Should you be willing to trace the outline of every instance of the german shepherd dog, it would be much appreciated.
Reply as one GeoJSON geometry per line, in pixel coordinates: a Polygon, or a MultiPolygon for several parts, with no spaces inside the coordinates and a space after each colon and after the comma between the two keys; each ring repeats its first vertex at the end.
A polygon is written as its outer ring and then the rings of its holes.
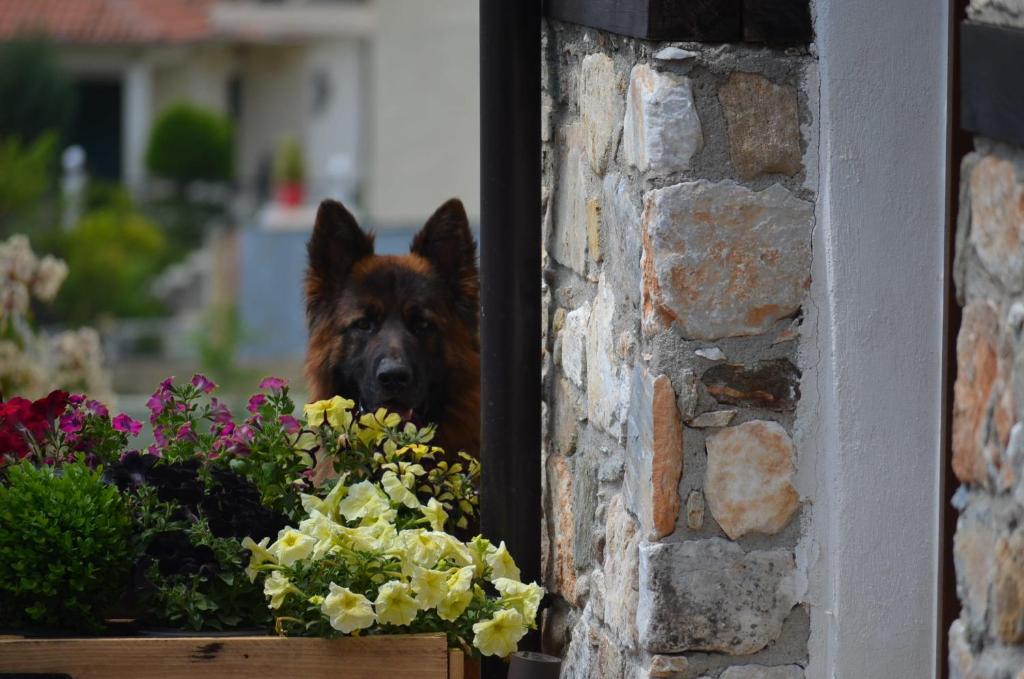
{"type": "Polygon", "coordinates": [[[374,235],[364,232],[342,204],[328,199],[320,204],[308,250],[309,264],[305,287],[309,340],[305,371],[311,399],[318,400],[340,395],[369,410],[384,407],[420,424],[437,424],[436,444],[451,452],[462,450],[478,458],[480,438],[479,391],[479,281],[475,244],[462,203],[453,198],[440,207],[413,238],[408,256],[381,256],[374,254],[374,235]]]}

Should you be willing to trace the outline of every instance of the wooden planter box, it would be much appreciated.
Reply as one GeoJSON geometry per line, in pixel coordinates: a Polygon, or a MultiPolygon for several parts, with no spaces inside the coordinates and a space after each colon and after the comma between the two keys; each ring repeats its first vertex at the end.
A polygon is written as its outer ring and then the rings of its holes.
{"type": "Polygon", "coordinates": [[[444,635],[404,635],[396,636],[349,637],[331,640],[308,638],[262,637],[219,637],[42,639],[0,636],[0,675],[31,673],[65,674],[75,679],[257,679],[465,679],[479,674],[473,666],[467,670],[462,652],[449,650],[444,635]]]}

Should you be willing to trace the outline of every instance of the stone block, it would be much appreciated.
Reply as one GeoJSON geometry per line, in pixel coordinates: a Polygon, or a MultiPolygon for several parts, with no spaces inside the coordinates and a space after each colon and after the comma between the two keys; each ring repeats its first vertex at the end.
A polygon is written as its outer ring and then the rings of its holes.
{"type": "Polygon", "coordinates": [[[982,264],[1011,291],[1016,292],[1024,288],[1024,258],[1019,254],[1024,244],[1024,187],[1018,179],[1014,166],[1010,161],[994,156],[986,156],[973,167],[969,176],[971,217],[970,242],[974,247],[982,264]]]}
{"type": "Polygon", "coordinates": [[[712,515],[729,537],[735,540],[751,532],[774,535],[787,524],[799,505],[799,495],[793,485],[795,452],[792,441],[782,426],[774,422],[756,420],[721,430],[708,437],[706,445],[708,455],[704,491],[712,515]]]}
{"type": "Polygon", "coordinates": [[[591,454],[582,453],[572,458],[573,490],[572,508],[574,520],[573,566],[577,571],[590,567],[594,560],[593,541],[595,530],[595,517],[597,513],[598,493],[598,466],[591,454]]]}
{"type": "Polygon", "coordinates": [[[641,644],[650,653],[679,653],[689,651],[704,651],[743,655],[755,653],[779,638],[784,621],[797,601],[793,555],[783,550],[744,552],[739,546],[721,538],[671,543],[642,544],[640,548],[640,597],[637,615],[641,644]]]}
{"type": "Polygon", "coordinates": [[[718,428],[728,426],[732,421],[737,413],[737,410],[722,410],[703,413],[687,421],[687,425],[693,428],[718,428]]]}
{"type": "Polygon", "coordinates": [[[601,212],[601,202],[596,198],[589,198],[586,206],[587,216],[587,237],[588,249],[591,264],[595,266],[603,261],[603,254],[601,242],[602,225],[601,212]]]}
{"type": "Polygon", "coordinates": [[[551,407],[552,417],[550,432],[556,453],[567,457],[573,455],[576,449],[579,431],[582,426],[582,405],[576,391],[568,380],[563,377],[558,377],[554,382],[552,403],[551,407]]]}
{"type": "Polygon", "coordinates": [[[732,181],[712,182],[701,180],[654,190],[645,195],[642,228],[643,322],[648,336],[676,322],[686,338],[706,340],[766,333],[776,321],[794,314],[800,308],[810,283],[812,204],[799,199],[779,184],[757,193],[732,181]]]}
{"type": "Polygon", "coordinates": [[[734,72],[720,89],[718,95],[727,122],[731,159],[738,176],[746,180],[765,174],[795,175],[801,168],[801,157],[799,123],[796,92],[792,87],[776,85],[763,76],[751,73],[734,72]]]}
{"type": "Polygon", "coordinates": [[[603,270],[625,305],[631,309],[638,306],[640,295],[640,213],[630,195],[631,182],[627,178],[617,174],[609,174],[604,179],[602,187],[601,224],[605,246],[602,251],[602,258],[605,262],[603,270]]]}
{"type": "Polygon", "coordinates": [[[987,477],[985,460],[981,450],[981,437],[987,417],[998,369],[998,356],[997,352],[999,316],[996,306],[985,300],[973,300],[964,309],[957,344],[957,378],[954,386],[952,460],[953,469],[958,479],[965,483],[982,483],[987,477]]]}
{"type": "Polygon", "coordinates": [[[613,321],[615,312],[615,294],[603,275],[600,280],[587,327],[586,350],[586,387],[588,410],[588,418],[590,422],[614,437],[621,438],[629,401],[628,383],[621,366],[616,359],[613,321]]]}
{"type": "Polygon", "coordinates": [[[805,675],[803,668],[797,665],[776,666],[772,667],[757,665],[731,666],[721,674],[719,679],[804,679],[805,675]]]}
{"type": "Polygon", "coordinates": [[[560,594],[573,605],[578,604],[577,589],[577,579],[574,561],[575,529],[575,520],[573,514],[573,478],[568,459],[560,456],[551,456],[548,460],[548,487],[550,495],[551,523],[553,534],[549,536],[549,541],[547,561],[550,572],[549,586],[552,591],[560,594]]]}
{"type": "Polygon", "coordinates": [[[653,379],[645,369],[637,366],[631,382],[630,413],[627,428],[627,444],[624,489],[629,507],[640,519],[644,534],[650,540],[661,539],[674,531],[681,504],[679,485],[683,470],[683,428],[673,389],[667,376],[661,375],[653,379]]]}
{"type": "Polygon", "coordinates": [[[956,532],[954,536],[954,559],[956,571],[958,597],[963,607],[961,615],[974,630],[984,630],[987,624],[989,604],[989,593],[993,576],[995,547],[997,538],[992,524],[990,511],[983,511],[979,517],[978,507],[970,507],[958,519],[956,532]]]}
{"type": "Polygon", "coordinates": [[[591,169],[598,174],[603,174],[607,167],[610,155],[614,153],[617,129],[623,116],[624,100],[612,59],[603,54],[590,54],[582,59],[579,82],[578,101],[585,139],[586,152],[591,169]]]}
{"type": "Polygon", "coordinates": [[[658,71],[645,64],[633,66],[627,93],[623,135],[624,154],[628,163],[642,171],[669,173],[688,169],[692,157],[703,147],[703,136],[700,120],[694,103],[691,82],[688,78],[658,71]]]}
{"type": "Polygon", "coordinates": [[[800,397],[800,384],[801,373],[789,359],[781,358],[757,362],[753,365],[723,364],[713,366],[702,375],[702,380],[711,396],[721,403],[779,411],[793,411],[800,397]]]}
{"type": "Polygon", "coordinates": [[[699,489],[691,490],[687,497],[686,504],[687,527],[691,530],[697,531],[702,529],[704,524],[705,502],[703,492],[699,489]]]}
{"type": "Polygon", "coordinates": [[[549,254],[559,263],[571,269],[581,276],[586,276],[587,254],[587,201],[597,195],[596,180],[590,171],[584,148],[583,133],[579,122],[567,127],[558,165],[557,180],[553,202],[553,220],[549,254]]]}
{"type": "Polygon", "coordinates": [[[689,670],[689,662],[685,656],[653,655],[648,672],[648,677],[653,678],[669,678],[684,674],[689,670]]]}
{"type": "Polygon", "coordinates": [[[640,539],[635,522],[624,506],[622,496],[616,495],[609,503],[606,519],[605,544],[603,557],[604,571],[604,609],[602,617],[623,643],[633,646],[637,644],[637,612],[639,593],[639,545],[640,539]]]}
{"type": "Polygon", "coordinates": [[[1009,536],[1001,538],[997,543],[994,558],[995,566],[992,595],[995,621],[995,631],[1002,642],[1015,645],[1024,642],[1024,535],[1017,532],[1009,536]]]}
{"type": "Polygon", "coordinates": [[[566,314],[560,335],[561,341],[561,362],[562,370],[572,383],[578,386],[583,386],[585,378],[586,360],[586,343],[587,329],[591,314],[591,305],[586,301],[583,305],[566,314]]]}

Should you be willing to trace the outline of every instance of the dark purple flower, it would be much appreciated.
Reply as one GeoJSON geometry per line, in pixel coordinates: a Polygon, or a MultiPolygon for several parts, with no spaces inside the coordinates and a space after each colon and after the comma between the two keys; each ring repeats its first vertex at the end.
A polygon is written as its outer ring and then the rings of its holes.
{"type": "Polygon", "coordinates": [[[286,379],[275,377],[265,377],[259,384],[259,388],[262,390],[281,390],[287,387],[288,383],[286,379]]]}
{"type": "Polygon", "coordinates": [[[186,422],[179,428],[176,434],[177,440],[188,440],[194,438],[194,434],[191,422],[186,422]]]}
{"type": "Polygon", "coordinates": [[[265,394],[253,394],[248,401],[247,409],[249,412],[254,414],[258,412],[261,406],[265,404],[267,400],[265,394]]]}
{"type": "Polygon", "coordinates": [[[125,413],[121,413],[114,418],[112,422],[112,426],[116,431],[128,433],[133,437],[138,436],[141,431],[142,423],[133,419],[125,413]]]}
{"type": "Polygon", "coordinates": [[[78,406],[84,403],[87,397],[83,394],[71,394],[68,398],[68,402],[73,406],[78,406]]]}
{"type": "Polygon", "coordinates": [[[92,414],[99,417],[105,418],[109,416],[109,412],[106,406],[95,400],[90,400],[86,402],[86,409],[92,414]]]}
{"type": "Polygon", "coordinates": [[[78,432],[82,429],[84,422],[84,416],[79,412],[72,412],[60,416],[59,425],[60,430],[66,434],[74,434],[78,432]]]}
{"type": "Polygon", "coordinates": [[[192,378],[191,383],[193,386],[208,394],[212,392],[217,386],[216,384],[200,373],[196,373],[192,378]]]}
{"type": "Polygon", "coordinates": [[[301,426],[297,419],[290,415],[281,415],[279,418],[279,422],[286,433],[292,434],[299,433],[301,426]]]}
{"type": "Polygon", "coordinates": [[[161,447],[167,447],[168,441],[165,428],[162,426],[158,426],[154,428],[154,438],[157,444],[161,447]]]}
{"type": "Polygon", "coordinates": [[[162,451],[158,446],[154,444],[147,447],[146,452],[147,454],[158,458],[162,458],[162,451]]]}

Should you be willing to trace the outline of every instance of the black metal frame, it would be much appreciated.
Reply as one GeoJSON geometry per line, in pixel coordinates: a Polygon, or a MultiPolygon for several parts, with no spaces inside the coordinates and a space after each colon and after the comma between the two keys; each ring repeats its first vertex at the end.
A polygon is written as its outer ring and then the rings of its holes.
{"type": "Polygon", "coordinates": [[[1024,62],[1024,30],[963,21],[960,34],[960,68],[961,128],[986,137],[1024,145],[1024,90],[1021,86],[1021,67],[1024,62]]]}
{"type": "MultiPolygon", "coordinates": [[[[541,0],[480,0],[481,186],[481,234],[480,243],[481,289],[482,530],[485,536],[501,537],[515,557],[525,581],[540,580],[541,478],[541,164],[540,131],[541,91],[541,0]]],[[[484,663],[484,677],[503,676],[500,664],[484,663]]],[[[536,650],[537,639],[529,639],[524,650],[536,650]]]]}

